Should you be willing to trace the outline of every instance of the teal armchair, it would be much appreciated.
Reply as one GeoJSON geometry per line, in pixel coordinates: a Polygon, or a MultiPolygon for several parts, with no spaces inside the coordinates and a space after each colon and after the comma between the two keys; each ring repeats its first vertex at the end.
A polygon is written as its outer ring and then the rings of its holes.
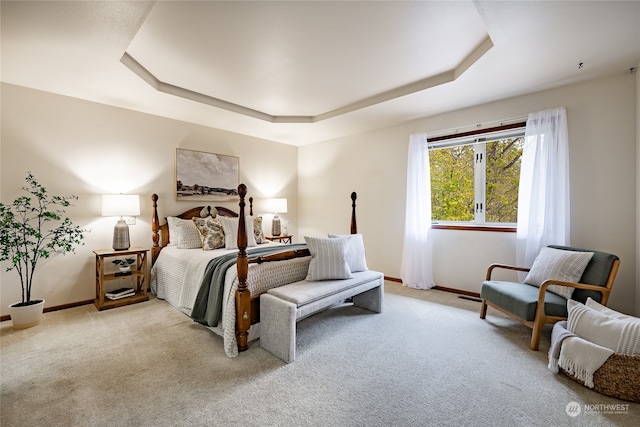
{"type": "Polygon", "coordinates": [[[545,280],[539,288],[525,283],[491,280],[492,272],[496,269],[504,269],[528,272],[529,268],[499,264],[493,264],[487,269],[486,279],[482,285],[480,295],[482,299],[480,313],[480,318],[485,319],[487,311],[489,306],[519,321],[532,329],[530,349],[535,351],[539,349],[539,342],[545,323],[554,323],[567,318],[567,300],[563,297],[547,290],[548,285],[556,285],[573,287],[574,291],[571,298],[577,301],[584,303],[588,297],[606,306],[621,260],[615,255],[603,252],[560,246],[550,245],[551,248],[571,251],[594,252],[593,256],[587,265],[578,283],[553,280],[545,280]]]}

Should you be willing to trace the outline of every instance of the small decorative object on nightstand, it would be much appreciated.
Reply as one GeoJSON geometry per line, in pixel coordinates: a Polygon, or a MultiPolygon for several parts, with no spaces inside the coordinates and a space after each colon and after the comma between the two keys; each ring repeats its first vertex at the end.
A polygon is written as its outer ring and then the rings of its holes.
{"type": "Polygon", "coordinates": [[[265,238],[271,241],[277,241],[279,242],[291,244],[292,242],[292,235],[281,235],[279,236],[265,236],[265,238]]]}
{"type": "MultiPolygon", "coordinates": [[[[138,247],[132,247],[127,250],[94,250],[96,261],[96,297],[94,303],[98,310],[103,310],[136,303],[148,300],[147,288],[149,284],[148,278],[147,261],[147,253],[149,249],[138,247]],[[135,281],[132,291],[133,295],[111,299],[106,297],[105,283],[111,280],[121,279],[127,277],[135,281]],[[127,272],[105,273],[105,262],[107,258],[120,256],[135,257],[135,262],[131,264],[131,271],[127,272]]],[[[125,259],[125,263],[129,264],[125,259]]]]}

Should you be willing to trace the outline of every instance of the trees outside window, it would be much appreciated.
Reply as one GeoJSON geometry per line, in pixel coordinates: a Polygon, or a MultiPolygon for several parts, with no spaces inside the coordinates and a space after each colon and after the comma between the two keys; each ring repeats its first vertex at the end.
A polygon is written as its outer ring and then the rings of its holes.
{"type": "Polygon", "coordinates": [[[430,161],[432,204],[432,221],[437,222],[453,222],[479,225],[494,224],[515,224],[517,220],[518,192],[521,159],[524,142],[524,132],[505,138],[486,141],[480,138],[462,144],[434,147],[430,150],[430,161]]]}

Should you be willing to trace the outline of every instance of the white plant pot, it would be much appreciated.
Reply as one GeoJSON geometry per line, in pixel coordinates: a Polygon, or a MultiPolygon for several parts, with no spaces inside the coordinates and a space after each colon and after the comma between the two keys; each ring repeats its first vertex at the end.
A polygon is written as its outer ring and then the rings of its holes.
{"type": "Polygon", "coordinates": [[[131,270],[130,266],[126,266],[122,267],[119,267],[120,272],[130,272],[131,270]]]}
{"type": "Polygon", "coordinates": [[[45,300],[42,299],[37,303],[24,306],[15,306],[20,303],[11,304],[9,307],[9,312],[13,325],[14,329],[26,329],[37,325],[41,322],[43,315],[43,311],[45,300]]]}

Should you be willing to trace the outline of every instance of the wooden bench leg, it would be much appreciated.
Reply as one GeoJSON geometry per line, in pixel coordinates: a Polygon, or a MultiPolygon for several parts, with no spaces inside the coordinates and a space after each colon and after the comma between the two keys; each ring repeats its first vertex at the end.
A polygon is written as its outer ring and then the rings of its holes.
{"type": "Polygon", "coordinates": [[[296,345],[296,318],[297,306],[294,304],[268,294],[262,294],[260,297],[260,346],[264,349],[287,363],[292,363],[295,359],[296,345]]]}

